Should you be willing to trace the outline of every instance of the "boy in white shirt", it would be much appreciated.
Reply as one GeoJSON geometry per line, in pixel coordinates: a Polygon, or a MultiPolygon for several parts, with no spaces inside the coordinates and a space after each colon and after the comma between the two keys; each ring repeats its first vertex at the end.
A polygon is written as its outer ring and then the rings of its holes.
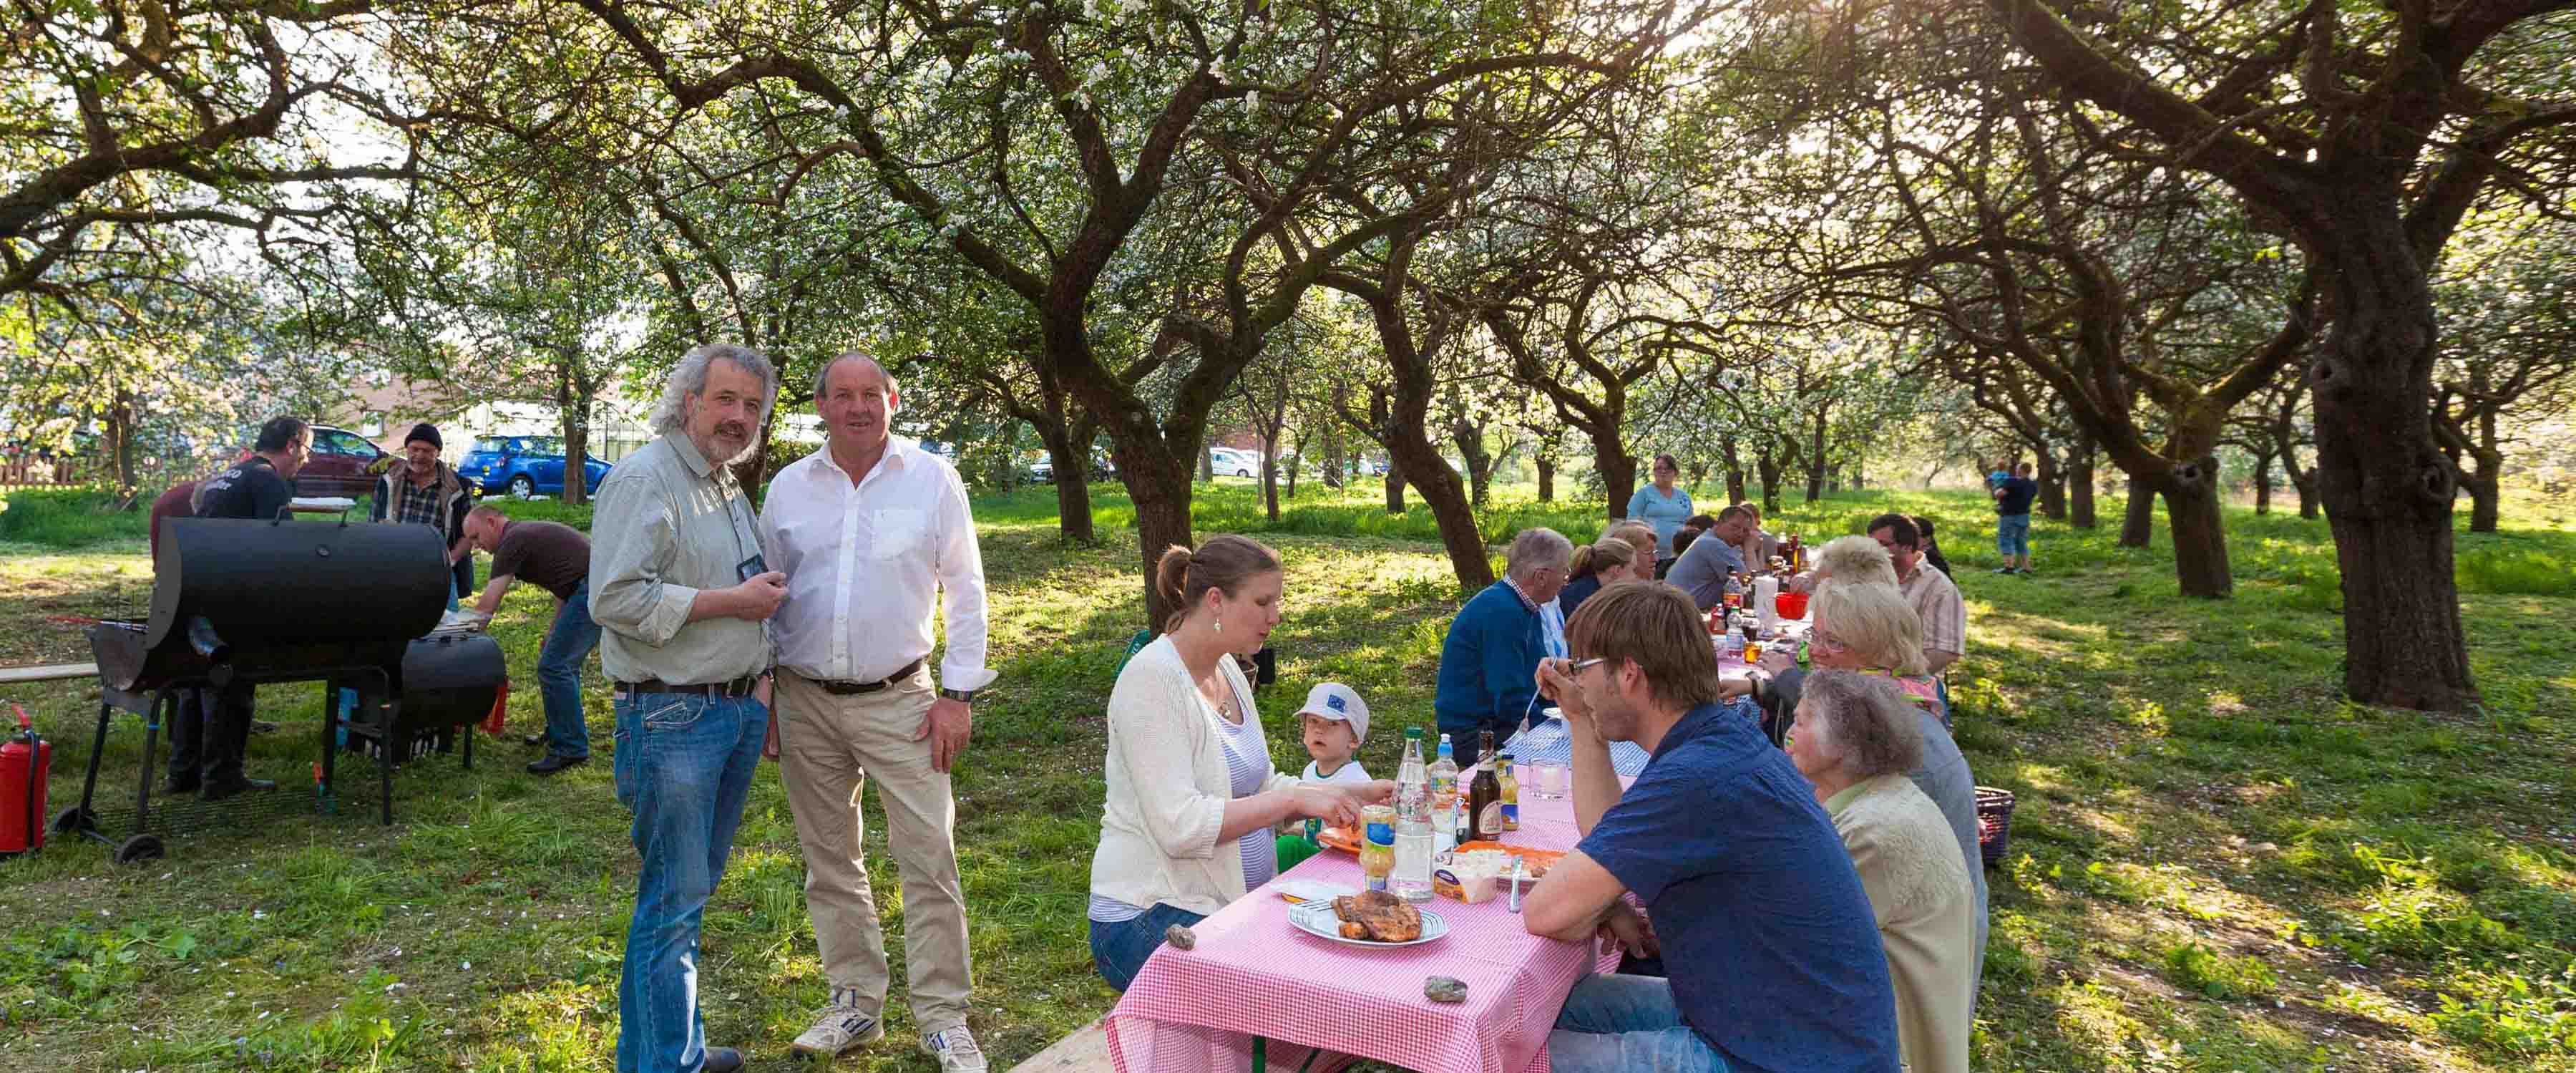
{"type": "Polygon", "coordinates": [[[1373,781],[1354,756],[1368,729],[1368,708],[1356,692],[1346,685],[1329,682],[1313,686],[1299,714],[1303,727],[1303,739],[1312,759],[1302,776],[1306,783],[1365,784],[1373,781]]]}

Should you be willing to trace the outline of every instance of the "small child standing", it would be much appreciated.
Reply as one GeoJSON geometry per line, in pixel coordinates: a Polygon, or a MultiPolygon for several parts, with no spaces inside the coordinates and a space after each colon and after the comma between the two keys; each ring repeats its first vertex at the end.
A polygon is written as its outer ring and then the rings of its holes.
{"type": "MultiPolygon", "coordinates": [[[[1309,784],[1341,784],[1364,785],[1372,781],[1355,756],[1369,723],[1368,709],[1358,694],[1347,686],[1331,682],[1314,685],[1298,713],[1302,726],[1302,738],[1312,759],[1301,779],[1309,784]]],[[[1281,835],[1277,840],[1278,868],[1283,873],[1317,851],[1318,845],[1307,836],[1307,821],[1293,820],[1281,824],[1281,835]]]]}

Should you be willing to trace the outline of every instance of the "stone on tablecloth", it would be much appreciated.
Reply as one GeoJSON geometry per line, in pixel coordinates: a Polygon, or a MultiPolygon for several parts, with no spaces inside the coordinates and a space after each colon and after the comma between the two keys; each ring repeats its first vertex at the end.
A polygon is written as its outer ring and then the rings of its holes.
{"type": "Polygon", "coordinates": [[[1434,975],[1426,978],[1424,986],[1425,997],[1434,1002],[1455,1004],[1464,1002],[1467,996],[1467,985],[1462,981],[1451,977],[1434,975]]]}
{"type": "Polygon", "coordinates": [[[1196,942],[1195,933],[1186,925],[1174,924],[1167,927],[1164,937],[1169,945],[1186,951],[1194,949],[1196,942]]]}

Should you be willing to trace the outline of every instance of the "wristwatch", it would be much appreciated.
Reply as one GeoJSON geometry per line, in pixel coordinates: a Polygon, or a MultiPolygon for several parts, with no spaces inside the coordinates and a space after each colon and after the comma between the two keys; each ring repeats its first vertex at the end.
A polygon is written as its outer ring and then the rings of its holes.
{"type": "Polygon", "coordinates": [[[973,704],[977,691],[972,690],[960,690],[942,687],[937,691],[939,697],[969,704],[973,704]]]}

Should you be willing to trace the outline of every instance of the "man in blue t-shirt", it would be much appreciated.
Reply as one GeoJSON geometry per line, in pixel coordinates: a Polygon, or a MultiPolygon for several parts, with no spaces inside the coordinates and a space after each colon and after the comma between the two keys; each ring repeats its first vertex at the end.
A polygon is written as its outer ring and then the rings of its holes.
{"type": "Polygon", "coordinates": [[[2018,463],[2013,475],[2000,482],[1993,491],[1998,516],[1997,539],[2002,564],[1994,573],[2029,575],[2031,558],[2028,538],[2031,506],[2040,488],[2032,476],[2031,463],[2018,463]]]}
{"type": "Polygon", "coordinates": [[[1680,1073],[1897,1073],[1899,1060],[1894,993],[1870,903],[1840,839],[1806,781],[1742,708],[1718,704],[1719,667],[1691,601],[1669,585],[1608,587],[1582,604],[1567,626],[1571,660],[1542,663],[1538,686],[1558,701],[1570,732],[1576,823],[1584,837],[1531,892],[1523,908],[1528,931],[1576,943],[1607,932],[1636,954],[1663,956],[1670,977],[1588,976],[1573,986],[1549,1039],[1548,1058],[1560,1073],[1647,1069],[1680,1073]],[[1608,741],[1632,741],[1652,753],[1647,768],[1623,792],[1610,759],[1608,741]],[[1645,905],[1644,919],[1622,896],[1632,893],[1645,905]]]}

